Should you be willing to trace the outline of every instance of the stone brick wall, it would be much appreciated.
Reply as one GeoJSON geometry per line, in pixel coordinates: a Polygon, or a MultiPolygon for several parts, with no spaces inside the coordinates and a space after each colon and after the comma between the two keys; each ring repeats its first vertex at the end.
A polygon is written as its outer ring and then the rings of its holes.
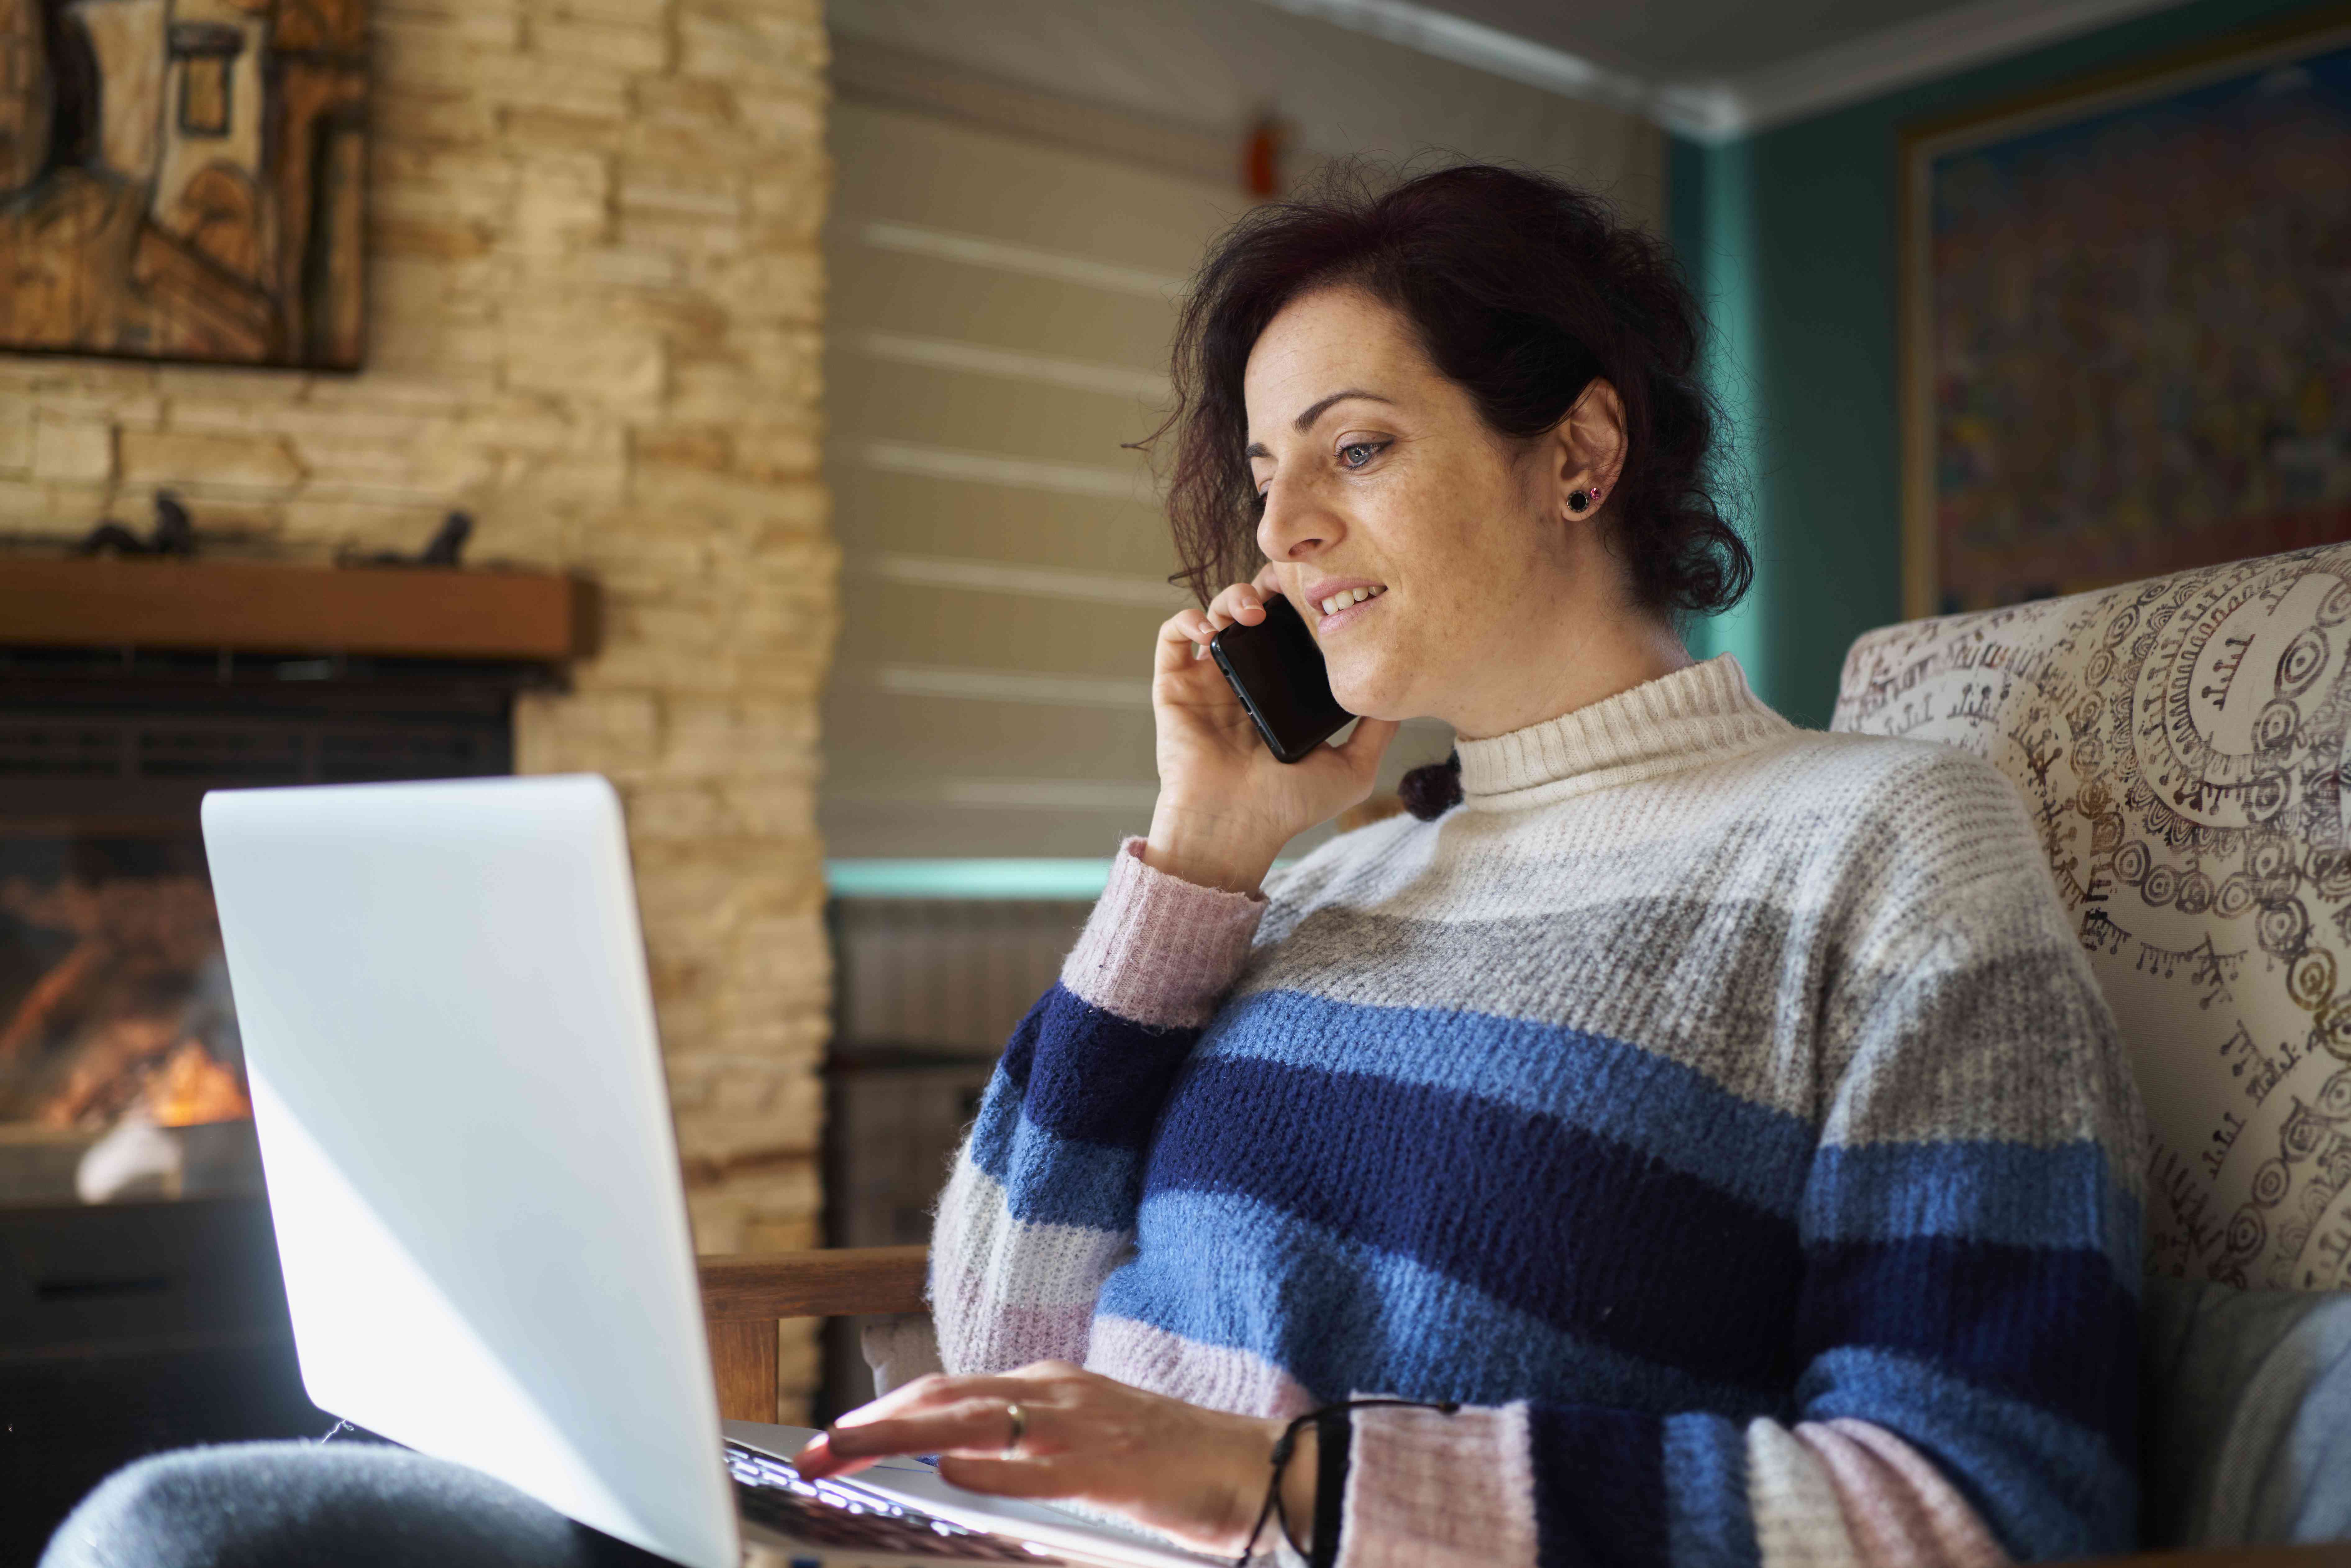
{"type": "MultiPolygon", "coordinates": [[[[517,723],[524,771],[602,770],[627,798],[635,863],[699,1247],[708,1252],[810,1245],[817,1239],[820,1061],[830,983],[812,795],[819,760],[815,705],[835,635],[837,561],[819,468],[825,44],[819,0],[375,0],[367,370],[350,377],[0,355],[0,533],[76,531],[109,513],[143,528],[152,489],[176,489],[207,533],[235,533],[234,549],[284,558],[420,545],[451,506],[475,515],[471,557],[578,570],[604,585],[604,647],[565,695],[529,699],[517,723]]],[[[786,1383],[813,1383],[810,1324],[784,1329],[786,1383]]]]}

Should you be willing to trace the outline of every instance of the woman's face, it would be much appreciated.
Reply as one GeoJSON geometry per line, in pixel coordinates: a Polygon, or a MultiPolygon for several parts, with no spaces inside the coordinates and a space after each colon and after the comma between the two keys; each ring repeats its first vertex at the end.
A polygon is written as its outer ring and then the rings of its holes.
{"type": "Polygon", "coordinates": [[[1564,486],[1601,477],[1565,434],[1514,444],[1489,432],[1466,391],[1435,369],[1400,314],[1358,288],[1320,290],[1294,300],[1264,329],[1247,363],[1244,381],[1251,466],[1265,504],[1257,540],[1323,648],[1335,696],[1352,713],[1388,718],[1437,716],[1468,735],[1491,734],[1545,717],[1523,688],[1543,660],[1572,655],[1560,638],[1595,595],[1621,600],[1621,576],[1584,520],[1567,521],[1564,486]]]}

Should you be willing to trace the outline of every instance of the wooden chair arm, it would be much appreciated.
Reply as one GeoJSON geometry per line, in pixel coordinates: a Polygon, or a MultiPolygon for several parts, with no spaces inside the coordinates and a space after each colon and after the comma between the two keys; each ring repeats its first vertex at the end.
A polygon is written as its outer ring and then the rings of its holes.
{"type": "Polygon", "coordinates": [[[819,1249],[763,1254],[704,1256],[698,1261],[705,1317],[714,1322],[911,1312],[925,1311],[927,1248],[918,1245],[883,1248],[819,1249]]]}
{"type": "Polygon", "coordinates": [[[765,1254],[705,1256],[697,1260],[702,1298],[721,1414],[725,1419],[776,1423],[779,1410],[778,1319],[913,1312],[924,1311],[927,1249],[923,1245],[869,1249],[818,1249],[765,1254]]]}

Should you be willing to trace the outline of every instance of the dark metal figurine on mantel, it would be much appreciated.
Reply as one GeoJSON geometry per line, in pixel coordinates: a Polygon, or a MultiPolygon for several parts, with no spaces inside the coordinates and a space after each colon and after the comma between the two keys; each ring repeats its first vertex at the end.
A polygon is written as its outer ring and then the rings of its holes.
{"type": "Polygon", "coordinates": [[[124,525],[112,519],[103,519],[72,549],[75,555],[87,556],[112,553],[124,556],[155,556],[193,557],[196,552],[196,539],[191,514],[172,491],[156,491],[154,497],[155,522],[152,536],[143,540],[124,525]]]}
{"type": "MultiPolygon", "coordinates": [[[[172,491],[157,491],[154,496],[155,523],[152,535],[144,539],[119,521],[104,518],[70,549],[78,556],[169,557],[192,558],[197,553],[198,540],[191,514],[172,491]]],[[[393,552],[358,554],[347,550],[338,555],[339,566],[458,568],[474,524],[469,513],[449,511],[422,551],[413,556],[393,552]]]]}
{"type": "Polygon", "coordinates": [[[427,567],[455,568],[461,564],[462,552],[473,528],[473,520],[467,512],[451,510],[420,554],[411,557],[393,552],[382,552],[359,556],[348,554],[339,556],[339,564],[377,567],[427,567]]]}

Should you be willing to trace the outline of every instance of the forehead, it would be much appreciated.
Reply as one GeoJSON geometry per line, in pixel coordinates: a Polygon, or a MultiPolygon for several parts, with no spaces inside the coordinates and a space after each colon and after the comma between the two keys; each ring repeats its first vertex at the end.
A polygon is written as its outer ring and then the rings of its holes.
{"type": "Polygon", "coordinates": [[[1269,324],[1253,347],[1244,374],[1243,391],[1252,434],[1269,432],[1334,392],[1353,386],[1395,399],[1435,373],[1403,316],[1360,288],[1321,289],[1290,301],[1269,324]]]}

